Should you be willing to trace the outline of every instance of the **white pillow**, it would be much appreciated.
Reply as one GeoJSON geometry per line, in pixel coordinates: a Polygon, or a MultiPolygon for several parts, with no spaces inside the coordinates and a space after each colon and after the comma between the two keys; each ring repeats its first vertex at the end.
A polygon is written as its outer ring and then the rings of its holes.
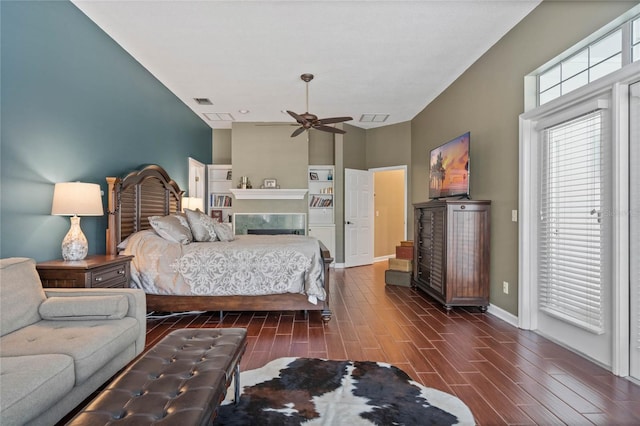
{"type": "Polygon", "coordinates": [[[214,229],[218,239],[224,242],[233,241],[235,238],[232,230],[230,226],[224,223],[214,223],[214,229]]]}
{"type": "Polygon", "coordinates": [[[149,222],[152,227],[160,236],[169,241],[184,244],[188,244],[194,240],[186,218],[178,215],[168,215],[166,216],[152,216],[148,217],[149,222]]]}
{"type": "Polygon", "coordinates": [[[185,209],[186,216],[193,235],[194,241],[202,242],[215,241],[217,240],[217,235],[214,228],[216,222],[211,218],[202,212],[188,209],[185,209]]]}

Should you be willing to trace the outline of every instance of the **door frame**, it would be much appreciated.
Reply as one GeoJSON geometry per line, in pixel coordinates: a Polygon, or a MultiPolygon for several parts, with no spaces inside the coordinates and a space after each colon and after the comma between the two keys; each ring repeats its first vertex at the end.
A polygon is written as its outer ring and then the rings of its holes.
{"type": "MultiPolygon", "coordinates": [[[[400,165],[396,166],[380,167],[375,168],[371,168],[368,170],[374,173],[374,195],[376,190],[375,185],[375,173],[380,172],[386,171],[401,170],[404,172],[404,192],[403,196],[404,210],[404,234],[403,239],[407,241],[408,231],[408,204],[407,206],[408,198],[408,169],[407,165],[400,165]]],[[[374,229],[375,227],[375,222],[379,219],[374,215],[374,229]]],[[[373,243],[375,244],[375,240],[373,243]]]]}
{"type": "Polygon", "coordinates": [[[537,328],[537,287],[535,263],[530,261],[536,258],[537,236],[537,218],[538,146],[535,126],[537,121],[546,116],[580,103],[603,92],[610,92],[612,101],[612,163],[613,183],[611,188],[612,194],[612,273],[612,355],[610,368],[613,374],[620,376],[628,376],[630,359],[629,328],[630,315],[629,306],[630,288],[629,265],[629,224],[627,216],[623,212],[629,212],[629,176],[628,153],[629,142],[628,111],[628,86],[640,79],[640,63],[636,62],[627,66],[622,69],[550,102],[525,113],[520,116],[519,177],[519,208],[520,212],[519,233],[519,287],[518,304],[519,308],[518,327],[533,330],[537,328]]]}

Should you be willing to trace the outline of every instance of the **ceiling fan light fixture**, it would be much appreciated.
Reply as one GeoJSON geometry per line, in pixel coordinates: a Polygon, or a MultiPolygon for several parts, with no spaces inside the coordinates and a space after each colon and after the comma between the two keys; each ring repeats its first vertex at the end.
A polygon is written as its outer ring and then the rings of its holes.
{"type": "Polygon", "coordinates": [[[294,118],[301,127],[297,129],[292,133],[291,137],[295,137],[306,130],[313,129],[333,133],[343,134],[347,132],[332,126],[327,126],[327,124],[334,124],[352,120],[352,117],[342,117],[320,118],[317,115],[309,113],[309,82],[314,79],[314,75],[310,73],[303,73],[300,77],[306,84],[306,112],[301,115],[289,110],[286,111],[290,116],[294,118]]]}

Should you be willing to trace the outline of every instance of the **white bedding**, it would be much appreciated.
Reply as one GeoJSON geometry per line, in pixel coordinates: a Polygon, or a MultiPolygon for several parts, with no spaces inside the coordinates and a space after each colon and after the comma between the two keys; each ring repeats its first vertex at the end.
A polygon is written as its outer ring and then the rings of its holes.
{"type": "Polygon", "coordinates": [[[290,293],[306,294],[312,303],[315,299],[324,300],[326,296],[323,286],[323,263],[317,238],[296,235],[240,235],[232,242],[195,242],[185,245],[165,240],[151,230],[139,232],[130,236],[123,254],[135,256],[131,265],[132,287],[143,289],[148,294],[192,295],[260,295],[290,293]]]}

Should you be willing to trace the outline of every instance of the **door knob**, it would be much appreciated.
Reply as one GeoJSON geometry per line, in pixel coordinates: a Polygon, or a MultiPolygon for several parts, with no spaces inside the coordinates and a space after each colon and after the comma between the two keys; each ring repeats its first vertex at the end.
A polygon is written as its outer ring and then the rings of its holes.
{"type": "Polygon", "coordinates": [[[349,221],[346,221],[345,224],[349,224],[348,225],[353,223],[349,221]]]}

